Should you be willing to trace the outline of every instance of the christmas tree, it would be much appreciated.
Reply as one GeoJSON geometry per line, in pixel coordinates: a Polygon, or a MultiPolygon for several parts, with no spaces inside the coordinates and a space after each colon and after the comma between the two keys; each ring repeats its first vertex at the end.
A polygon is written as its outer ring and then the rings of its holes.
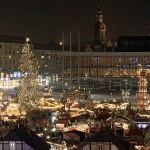
{"type": "Polygon", "coordinates": [[[32,46],[28,43],[29,41],[29,39],[27,37],[25,45],[23,47],[20,55],[19,64],[19,71],[20,71],[22,75],[20,79],[19,78],[18,94],[17,99],[18,97],[18,103],[20,107],[20,111],[24,110],[24,111],[28,112],[32,110],[37,108],[39,100],[39,92],[38,77],[38,64],[36,59],[33,54],[31,47],[32,46]]]}

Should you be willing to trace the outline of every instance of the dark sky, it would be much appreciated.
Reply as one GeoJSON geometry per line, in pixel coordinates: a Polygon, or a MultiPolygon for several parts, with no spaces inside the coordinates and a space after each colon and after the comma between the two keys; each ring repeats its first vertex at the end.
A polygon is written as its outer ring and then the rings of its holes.
{"type": "MultiPolygon", "coordinates": [[[[81,41],[88,41],[93,38],[95,18],[97,7],[101,6],[104,15],[104,19],[107,29],[107,35],[109,39],[117,38],[120,35],[147,35],[149,30],[147,26],[150,26],[150,0],[25,0],[1,0],[0,7],[0,34],[16,35],[21,36],[28,36],[35,41],[43,42],[46,43],[52,38],[57,40],[61,40],[61,35],[63,30],[65,33],[65,38],[68,39],[70,30],[75,37],[77,35],[77,31],[80,30],[81,36],[81,41]]],[[[77,38],[72,39],[76,40],[77,38]]]]}

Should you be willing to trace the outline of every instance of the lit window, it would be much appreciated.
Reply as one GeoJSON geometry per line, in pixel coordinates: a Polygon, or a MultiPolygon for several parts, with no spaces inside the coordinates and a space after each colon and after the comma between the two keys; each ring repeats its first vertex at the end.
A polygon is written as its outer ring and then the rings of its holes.
{"type": "Polygon", "coordinates": [[[10,150],[15,150],[16,149],[15,146],[15,142],[14,141],[10,141],[9,146],[10,146],[10,150]]]}
{"type": "Polygon", "coordinates": [[[101,145],[99,145],[97,146],[97,150],[104,150],[102,143],[101,145]]]}

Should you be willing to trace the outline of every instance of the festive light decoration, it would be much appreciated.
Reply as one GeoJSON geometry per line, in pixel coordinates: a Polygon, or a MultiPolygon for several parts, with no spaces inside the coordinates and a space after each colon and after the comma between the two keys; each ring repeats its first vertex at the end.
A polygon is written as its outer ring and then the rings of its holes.
{"type": "Polygon", "coordinates": [[[147,88],[148,90],[148,83],[147,79],[150,73],[150,70],[149,69],[145,69],[141,67],[143,66],[140,64],[139,63],[137,71],[137,75],[139,79],[138,86],[137,101],[137,108],[139,112],[145,110],[147,110],[149,105],[149,100],[148,93],[147,88]]]}
{"type": "Polygon", "coordinates": [[[25,115],[25,113],[23,110],[20,114],[19,107],[19,105],[15,103],[10,103],[7,107],[5,111],[5,115],[12,116],[18,116],[16,117],[23,115],[25,115]]]}
{"type": "Polygon", "coordinates": [[[23,47],[20,55],[19,66],[19,70],[21,73],[22,74],[20,80],[19,78],[18,95],[18,101],[21,112],[23,110],[27,112],[32,110],[38,107],[39,99],[39,87],[37,77],[38,79],[38,65],[37,61],[32,52],[30,44],[27,42],[29,42],[29,38],[27,38],[26,41],[25,45],[23,47]]]}

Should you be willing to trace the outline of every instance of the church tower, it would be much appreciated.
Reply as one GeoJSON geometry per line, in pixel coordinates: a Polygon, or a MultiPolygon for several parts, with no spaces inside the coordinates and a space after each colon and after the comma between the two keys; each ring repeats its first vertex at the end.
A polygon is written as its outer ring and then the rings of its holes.
{"type": "Polygon", "coordinates": [[[106,43],[106,27],[103,21],[103,19],[102,10],[98,9],[97,11],[96,18],[95,28],[94,43],[96,45],[105,45],[106,43]]]}

